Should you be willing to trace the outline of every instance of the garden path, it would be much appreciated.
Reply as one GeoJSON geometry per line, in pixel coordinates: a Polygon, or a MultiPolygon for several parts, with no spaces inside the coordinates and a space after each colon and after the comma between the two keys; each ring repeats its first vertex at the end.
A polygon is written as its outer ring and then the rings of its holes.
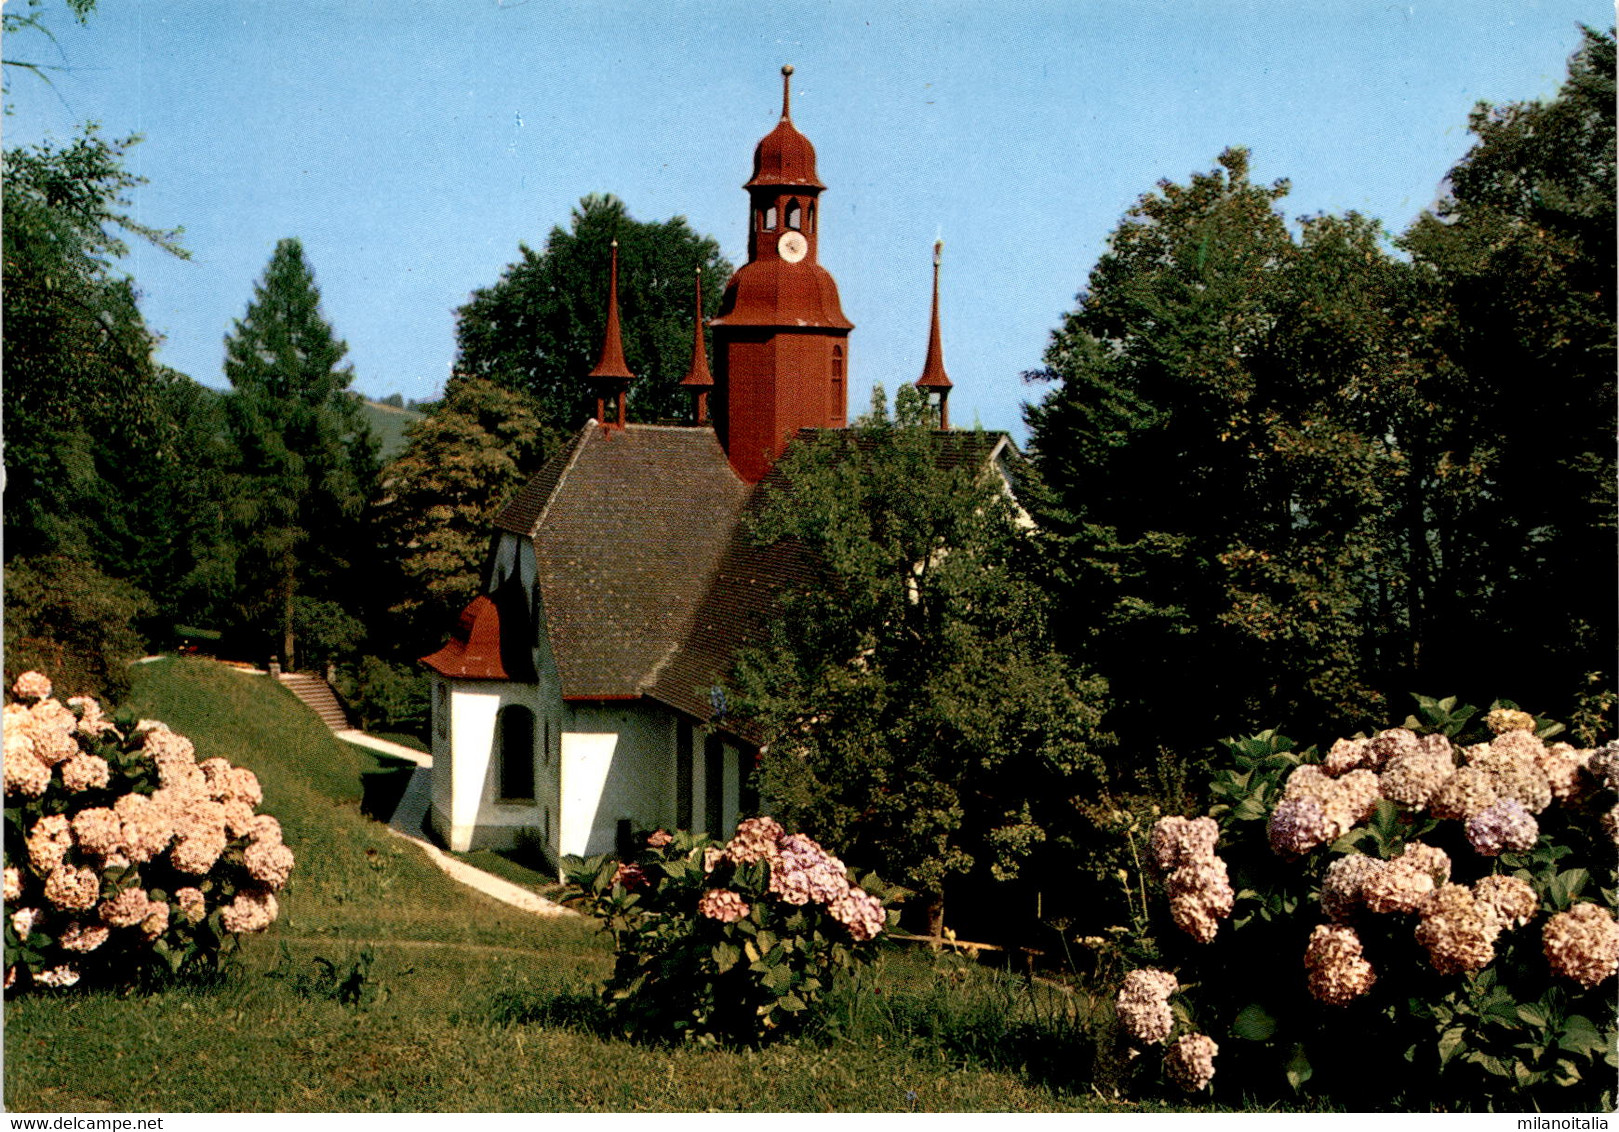
{"type": "Polygon", "coordinates": [[[499,901],[533,914],[546,917],[574,916],[580,914],[504,879],[485,872],[446,854],[425,838],[425,822],[431,798],[431,768],[418,766],[415,770],[388,825],[390,832],[417,845],[433,863],[453,879],[499,901]]]}

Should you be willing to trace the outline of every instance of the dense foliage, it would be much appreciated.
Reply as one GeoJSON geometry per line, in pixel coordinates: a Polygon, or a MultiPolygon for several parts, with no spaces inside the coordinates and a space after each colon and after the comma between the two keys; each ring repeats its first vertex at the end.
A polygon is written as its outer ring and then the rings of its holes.
{"type": "Polygon", "coordinates": [[[508,267],[498,283],[477,291],[458,314],[458,370],[531,395],[546,426],[566,432],[578,428],[594,412],[594,392],[586,378],[602,349],[612,241],[618,242],[620,310],[625,358],[637,379],[629,388],[630,420],[688,419],[690,398],[677,388],[691,359],[695,277],[701,272],[705,318],[715,315],[731,269],[714,239],[696,234],[681,216],[657,223],[631,219],[624,203],[611,195],[584,197],[572,215],[571,231],[553,227],[542,253],[522,245],[519,260],[508,267]]]}
{"type": "Polygon", "coordinates": [[[564,861],[572,900],[598,919],[614,941],[615,965],[602,993],[609,1019],[620,1032],[636,1038],[755,1045],[801,1031],[838,979],[871,958],[877,936],[897,919],[897,911],[883,907],[902,895],[869,873],[856,884],[854,872],[804,834],[789,834],[770,817],[743,820],[730,842],[659,830],[642,838],[638,850],[625,860],[604,856],[564,861]]]}
{"type": "Polygon", "coordinates": [[[1354,1107],[1611,1109],[1619,1038],[1612,982],[1619,965],[1615,854],[1619,745],[1584,751],[1554,740],[1563,727],[1499,703],[1480,721],[1471,706],[1419,697],[1420,711],[1400,727],[1301,752],[1275,731],[1228,742],[1208,818],[1165,818],[1154,826],[1147,853],[1167,889],[1174,927],[1159,920],[1158,945],[1137,953],[1144,966],[1121,987],[1118,1011],[1127,1035],[1145,1049],[1200,1030],[1218,1047],[1215,1098],[1304,1092],[1354,1107]]]}
{"type": "Polygon", "coordinates": [[[412,657],[431,651],[477,592],[494,515],[544,462],[555,436],[544,425],[531,398],[484,378],[456,375],[449,380],[442,402],[428,415],[408,428],[406,449],[386,469],[386,496],[376,514],[386,552],[397,575],[397,594],[389,609],[394,633],[412,657]]]}
{"type": "Polygon", "coordinates": [[[1239,732],[1285,717],[1311,729],[1371,726],[1406,688],[1444,683],[1472,694],[1503,680],[1563,707],[1586,742],[1609,728],[1616,611],[1611,575],[1614,532],[1613,39],[1590,31],[1557,100],[1476,112],[1477,144],[1452,173],[1446,202],[1405,236],[1410,262],[1391,255],[1375,222],[1356,216],[1302,218],[1295,235],[1278,209],[1288,186],[1251,184],[1243,151],[1223,153],[1218,168],[1143,196],[1114,234],[1076,308],[1053,336],[1042,377],[1061,382],[1027,412],[1045,496],[1034,509],[1044,531],[1071,652],[1108,678],[1119,708],[1110,722],[1148,764],[1161,752],[1200,749],[1213,728],[1239,732]],[[1163,689],[1173,687],[1180,710],[1161,711],[1163,689]]]}
{"type": "Polygon", "coordinates": [[[193,744],[161,723],[124,714],[108,718],[95,698],[53,699],[50,681],[37,671],[17,677],[4,720],[5,862],[4,984],[8,994],[86,985],[127,985],[175,974],[194,975],[217,970],[222,950],[240,933],[262,931],[278,916],[276,893],[286,882],[294,862],[275,817],[254,812],[264,799],[255,774],[217,757],[198,762],[193,744]]]}
{"type": "Polygon", "coordinates": [[[377,472],[374,442],[347,388],[353,372],[340,364],[347,348],[321,314],[319,293],[298,239],[281,240],[245,314],[226,341],[225,373],[234,389],[224,406],[240,489],[235,498],[236,593],[241,617],[290,668],[302,656],[296,643],[302,628],[317,652],[351,652],[363,627],[333,619],[351,607],[340,599],[363,588],[354,575],[369,544],[359,520],[373,497],[377,472]]]}
{"type": "Polygon", "coordinates": [[[1029,909],[1054,868],[1068,867],[1062,835],[1071,797],[1092,787],[1100,773],[1102,683],[1065,665],[1048,643],[1044,594],[1030,571],[1026,525],[995,455],[1001,437],[931,429],[919,394],[907,385],[890,419],[879,388],[870,415],[849,429],[788,450],[751,534],[762,545],[785,543],[803,555],[816,580],[783,596],[765,643],[743,655],[738,667],[740,706],[768,736],[758,784],[770,806],[797,825],[837,830],[851,858],[924,893],[935,931],[947,888],[967,877],[1007,898],[1003,885],[1017,878],[1029,909]]]}
{"type": "Polygon", "coordinates": [[[13,673],[44,669],[56,673],[56,685],[74,696],[97,695],[120,698],[129,687],[129,664],[143,654],[143,641],[135,627],[151,613],[151,601],[134,585],[99,572],[93,565],[61,555],[11,561],[5,568],[5,669],[13,673]]]}
{"type": "Polygon", "coordinates": [[[1619,595],[1612,584],[1616,535],[1615,398],[1615,38],[1588,28],[1555,100],[1477,107],[1468,123],[1477,141],[1448,177],[1449,194],[1402,237],[1422,284],[1427,377],[1396,422],[1410,469],[1403,488],[1411,548],[1410,591],[1421,621],[1412,630],[1424,649],[1420,686],[1447,686],[1478,694],[1500,679],[1540,703],[1569,705],[1569,727],[1592,743],[1599,728],[1611,737],[1619,595]]]}

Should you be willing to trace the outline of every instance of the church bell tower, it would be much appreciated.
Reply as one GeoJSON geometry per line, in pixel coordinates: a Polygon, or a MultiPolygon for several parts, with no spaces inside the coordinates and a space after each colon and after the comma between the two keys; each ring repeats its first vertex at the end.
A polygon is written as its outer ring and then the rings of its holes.
{"type": "Polygon", "coordinates": [[[752,177],[744,186],[750,197],[748,262],[729,280],[718,316],[713,321],[716,361],[713,414],[718,435],[738,476],[750,483],[763,479],[799,428],[841,428],[847,424],[847,336],[853,327],[842,312],[834,279],[818,262],[818,198],[825,187],[816,176],[814,148],[790,120],[790,66],[784,66],[782,115],[778,124],[756,147],[752,177]]]}

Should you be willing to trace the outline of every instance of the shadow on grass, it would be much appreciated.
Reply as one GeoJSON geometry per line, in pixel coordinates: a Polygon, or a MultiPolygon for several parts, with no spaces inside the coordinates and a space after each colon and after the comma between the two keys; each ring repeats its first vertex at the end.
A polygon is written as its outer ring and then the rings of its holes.
{"type": "Polygon", "coordinates": [[[416,768],[415,764],[403,760],[379,759],[380,769],[360,773],[362,793],[361,811],[366,816],[378,821],[387,822],[392,818],[406,790],[416,768]]]}
{"type": "MultiPolygon", "coordinates": [[[[1123,1051],[1115,1048],[1112,1010],[1081,993],[951,957],[892,952],[873,967],[841,980],[818,1006],[809,1027],[791,1042],[829,1050],[896,1050],[933,1068],[1000,1071],[1057,1094],[1110,1093],[1127,1076],[1123,1051]]],[[[587,1033],[608,1041],[620,1038],[600,997],[590,988],[568,985],[558,988],[504,988],[491,998],[488,1016],[496,1025],[540,1026],[587,1033]]]]}
{"type": "Polygon", "coordinates": [[[904,1049],[912,1057],[949,1069],[975,1068],[1009,1073],[1058,1093],[1088,1092],[1094,1087],[1109,1088],[1118,1072],[1111,1013],[1082,992],[946,955],[926,957],[913,953],[887,955],[877,967],[839,985],[824,1003],[811,1038],[827,1045],[889,1046],[904,1049]]]}

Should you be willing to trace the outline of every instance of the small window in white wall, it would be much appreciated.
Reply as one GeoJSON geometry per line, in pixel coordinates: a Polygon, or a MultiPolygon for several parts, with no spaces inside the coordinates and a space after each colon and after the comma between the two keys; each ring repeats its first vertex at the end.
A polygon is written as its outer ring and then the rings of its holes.
{"type": "Polygon", "coordinates": [[[505,801],[531,801],[535,798],[534,777],[534,756],[533,713],[526,707],[519,705],[508,705],[500,710],[496,722],[496,744],[499,763],[499,799],[505,801]]]}
{"type": "Polygon", "coordinates": [[[438,738],[443,739],[447,738],[449,733],[450,699],[449,686],[445,681],[438,681],[435,685],[435,693],[436,699],[434,711],[435,727],[438,738]]]}

